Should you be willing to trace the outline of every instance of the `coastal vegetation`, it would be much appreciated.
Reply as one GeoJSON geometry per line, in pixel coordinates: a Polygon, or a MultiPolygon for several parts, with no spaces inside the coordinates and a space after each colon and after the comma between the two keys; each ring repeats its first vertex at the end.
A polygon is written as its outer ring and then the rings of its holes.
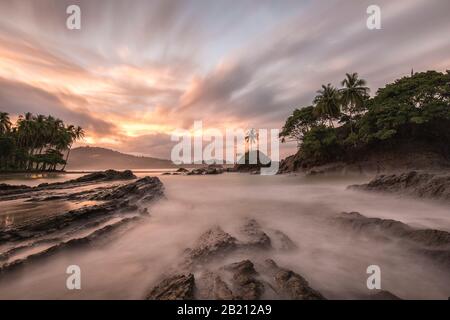
{"type": "Polygon", "coordinates": [[[0,171],[49,171],[64,170],[73,144],[84,137],[84,131],[80,126],[65,125],[63,121],[51,116],[35,115],[28,113],[19,116],[15,123],[12,122],[8,114],[4,112],[0,112],[0,171]]]}
{"type": "Polygon", "coordinates": [[[436,145],[442,154],[450,155],[450,70],[443,73],[435,71],[428,71],[401,78],[379,89],[373,97],[369,97],[369,89],[366,85],[366,81],[359,78],[358,73],[346,74],[345,79],[341,82],[342,88],[336,88],[330,84],[322,86],[313,101],[312,105],[295,109],[286,121],[280,133],[281,142],[294,141],[298,143],[298,158],[304,166],[322,164],[334,161],[345,161],[357,157],[368,150],[387,147],[394,147],[399,144],[422,141],[427,144],[436,145]]]}

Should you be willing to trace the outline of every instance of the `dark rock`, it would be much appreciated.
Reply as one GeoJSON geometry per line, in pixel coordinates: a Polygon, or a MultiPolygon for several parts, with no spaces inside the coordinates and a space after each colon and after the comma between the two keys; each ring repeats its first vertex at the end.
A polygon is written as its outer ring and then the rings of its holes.
{"type": "Polygon", "coordinates": [[[109,235],[114,231],[118,232],[122,228],[126,227],[131,223],[140,219],[140,217],[136,216],[134,217],[124,218],[117,222],[105,226],[85,236],[68,240],[64,242],[60,239],[46,239],[38,240],[23,247],[19,247],[12,249],[3,256],[8,257],[17,250],[24,248],[30,248],[40,244],[48,242],[50,243],[54,242],[56,243],[45,250],[11,262],[4,264],[0,267],[0,275],[24,266],[32,262],[64,250],[65,251],[72,249],[76,249],[82,246],[91,245],[94,243],[97,245],[104,244],[108,244],[109,242],[107,235],[109,235]]]}
{"type": "Polygon", "coordinates": [[[185,173],[189,172],[189,170],[181,167],[182,168],[178,168],[176,171],[176,172],[181,173],[185,173]]]}
{"type": "Polygon", "coordinates": [[[286,251],[294,250],[297,249],[297,245],[284,233],[279,230],[274,230],[273,233],[273,237],[274,241],[273,245],[276,249],[286,251]]]}
{"type": "Polygon", "coordinates": [[[22,185],[11,185],[3,183],[1,183],[0,186],[0,191],[8,191],[15,190],[28,189],[32,188],[30,186],[22,185]]]}
{"type": "Polygon", "coordinates": [[[306,280],[301,276],[293,271],[282,268],[280,268],[273,260],[269,259],[265,261],[266,268],[267,266],[269,272],[272,276],[278,289],[281,293],[285,295],[289,298],[295,300],[325,300],[321,293],[311,288],[306,280]]]}
{"type": "Polygon", "coordinates": [[[210,259],[213,257],[222,256],[236,248],[236,239],[227,233],[223,231],[220,227],[214,227],[201,235],[193,249],[189,249],[189,257],[191,261],[205,261],[210,259]]]}
{"type": "MultiPolygon", "coordinates": [[[[4,228],[0,234],[0,243],[7,241],[16,241],[39,237],[51,234],[55,232],[72,228],[79,225],[81,223],[85,224],[119,212],[126,212],[133,211],[137,209],[136,203],[156,200],[163,196],[164,189],[160,180],[155,177],[146,177],[125,185],[113,186],[109,188],[102,188],[94,193],[83,193],[83,198],[79,194],[76,199],[91,200],[100,200],[105,202],[96,205],[88,206],[54,215],[47,216],[34,220],[22,225],[14,225],[4,228]]],[[[69,193],[66,198],[71,199],[69,193]]]]}
{"type": "Polygon", "coordinates": [[[137,178],[131,170],[119,171],[113,170],[109,169],[111,170],[102,171],[91,173],[76,179],[70,180],[63,183],[70,183],[91,182],[100,182],[104,181],[123,180],[128,180],[137,178]]]}
{"type": "Polygon", "coordinates": [[[266,249],[271,248],[271,240],[267,234],[263,231],[257,221],[253,219],[249,219],[244,225],[241,229],[241,233],[244,237],[242,244],[246,246],[255,248],[266,249]]]}
{"type": "Polygon", "coordinates": [[[410,171],[410,172],[399,174],[385,175],[381,175],[375,178],[367,184],[349,186],[350,189],[372,191],[395,193],[408,195],[423,198],[442,199],[440,200],[450,201],[450,173],[441,174],[410,171]]]}
{"type": "Polygon", "coordinates": [[[90,198],[90,200],[114,200],[116,201],[120,199],[136,200],[145,201],[150,201],[162,196],[164,188],[162,182],[156,177],[148,177],[148,176],[130,183],[109,189],[106,189],[102,192],[90,198]]]}
{"type": "Polygon", "coordinates": [[[224,269],[232,273],[233,291],[236,299],[243,300],[255,300],[260,299],[264,291],[264,286],[262,282],[256,279],[257,273],[252,262],[249,260],[244,260],[240,262],[233,263],[224,267],[224,269]]]}
{"type": "Polygon", "coordinates": [[[187,175],[209,175],[222,174],[224,171],[223,167],[219,165],[213,165],[215,164],[205,167],[201,168],[197,168],[187,172],[187,175]]]}
{"type": "Polygon", "coordinates": [[[411,246],[414,251],[423,254],[444,265],[450,268],[450,233],[445,231],[430,229],[416,229],[399,221],[389,219],[371,218],[366,217],[357,212],[343,213],[334,220],[344,226],[351,227],[353,230],[377,237],[393,237],[406,242],[411,246]]]}
{"type": "Polygon", "coordinates": [[[149,300],[192,300],[194,297],[195,280],[193,274],[177,274],[164,279],[156,286],[149,293],[146,298],[149,300]]]}
{"type": "Polygon", "coordinates": [[[368,299],[371,300],[402,300],[402,299],[390,292],[385,290],[377,290],[377,292],[370,295],[369,295],[368,299]]]}
{"type": "Polygon", "coordinates": [[[29,197],[29,194],[40,191],[60,189],[68,189],[90,184],[119,180],[126,180],[135,179],[136,177],[129,169],[122,172],[113,170],[104,171],[96,172],[74,179],[62,182],[50,183],[42,183],[35,187],[28,187],[24,188],[21,186],[16,187],[10,186],[7,187],[3,190],[0,189],[0,194],[1,200],[12,200],[25,197],[29,197]]]}
{"type": "Polygon", "coordinates": [[[351,226],[353,230],[368,232],[366,231],[376,232],[383,231],[394,236],[420,243],[426,246],[445,246],[450,245],[450,233],[445,231],[430,229],[415,229],[399,221],[389,219],[373,218],[366,217],[357,212],[343,212],[336,219],[345,225],[351,226]]]}
{"type": "Polygon", "coordinates": [[[266,155],[258,150],[259,151],[253,151],[247,152],[240,158],[236,164],[233,169],[236,172],[250,172],[248,173],[257,172],[259,173],[261,168],[270,167],[271,165],[271,159],[266,155]]]}
{"type": "Polygon", "coordinates": [[[207,271],[203,274],[199,280],[197,285],[198,291],[198,295],[200,299],[228,300],[232,300],[234,297],[232,292],[227,285],[217,273],[207,271]]]}

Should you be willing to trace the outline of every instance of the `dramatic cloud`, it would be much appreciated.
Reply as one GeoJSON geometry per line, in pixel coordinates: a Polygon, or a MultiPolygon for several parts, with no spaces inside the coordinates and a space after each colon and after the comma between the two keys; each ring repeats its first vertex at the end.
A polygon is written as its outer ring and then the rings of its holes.
{"type": "Polygon", "coordinates": [[[2,110],[11,114],[22,114],[29,112],[36,114],[52,115],[65,121],[79,125],[88,130],[92,130],[99,134],[113,134],[115,129],[113,124],[107,122],[92,116],[87,112],[83,112],[79,110],[71,110],[65,106],[59,98],[43,90],[21,83],[9,81],[0,77],[0,105],[2,110]]]}
{"type": "MultiPolygon", "coordinates": [[[[109,147],[122,151],[167,157],[171,149],[170,134],[176,128],[191,128],[194,120],[203,120],[204,127],[231,128],[241,127],[280,128],[294,108],[309,105],[321,84],[338,84],[346,72],[357,72],[368,81],[373,93],[386,83],[415,71],[450,69],[450,18],[450,1],[424,0],[377,1],[382,13],[382,30],[368,30],[366,26],[366,9],[373,1],[332,0],[328,1],[290,1],[248,0],[231,2],[227,0],[204,1],[200,0],[134,0],[76,0],[2,0],[0,5],[0,108],[15,115],[27,111],[54,115],[85,127],[88,133],[85,143],[109,147]],[[79,4],[82,11],[82,30],[68,30],[65,26],[67,16],[66,9],[69,4],[79,4]]],[[[283,146],[283,155],[294,151],[295,145],[283,146]]]]}

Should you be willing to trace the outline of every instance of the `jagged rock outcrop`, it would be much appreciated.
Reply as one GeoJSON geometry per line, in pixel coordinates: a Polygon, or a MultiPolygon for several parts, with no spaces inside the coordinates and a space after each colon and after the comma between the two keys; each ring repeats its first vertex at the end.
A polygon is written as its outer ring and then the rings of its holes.
{"type": "Polygon", "coordinates": [[[278,267],[273,260],[266,260],[266,254],[270,254],[274,250],[291,250],[297,247],[291,239],[279,230],[272,230],[270,233],[283,239],[285,246],[272,247],[270,238],[255,219],[246,219],[235,237],[216,226],[202,234],[192,249],[186,250],[186,256],[184,261],[156,284],[147,297],[151,299],[178,299],[185,295],[189,299],[253,300],[267,298],[306,299],[325,299],[319,292],[311,288],[305,278],[290,270],[278,267]],[[194,291],[194,296],[183,293],[194,291]],[[176,283],[180,285],[181,289],[173,287],[176,283]],[[229,262],[236,258],[235,262],[229,262]]]}
{"type": "Polygon", "coordinates": [[[207,167],[197,168],[190,171],[185,174],[187,175],[211,175],[222,174],[224,171],[223,167],[221,165],[217,165],[211,164],[213,165],[208,165],[207,167]]]}
{"type": "Polygon", "coordinates": [[[271,240],[267,234],[263,231],[261,227],[255,219],[249,219],[243,226],[240,231],[242,237],[242,241],[241,241],[244,246],[256,248],[261,249],[266,249],[271,248],[271,240]]]}
{"type": "Polygon", "coordinates": [[[76,179],[68,180],[63,182],[49,183],[42,183],[35,187],[23,186],[15,186],[3,184],[0,190],[0,201],[5,200],[12,200],[25,197],[36,192],[73,188],[79,187],[85,185],[89,185],[104,182],[110,182],[115,181],[136,179],[137,177],[129,170],[122,171],[106,170],[107,171],[96,172],[85,175],[76,179]]]}
{"type": "Polygon", "coordinates": [[[110,170],[95,172],[88,174],[76,179],[70,180],[64,183],[68,184],[69,183],[92,182],[98,182],[118,180],[129,180],[137,178],[131,170],[119,171],[114,170],[110,169],[110,170]]]}
{"type": "Polygon", "coordinates": [[[199,261],[204,262],[218,256],[223,256],[233,250],[237,248],[237,240],[229,234],[223,231],[220,227],[216,226],[201,235],[193,249],[188,249],[187,251],[190,261],[200,262],[199,261]]]}
{"type": "Polygon", "coordinates": [[[198,298],[201,299],[227,300],[231,300],[235,299],[232,292],[227,284],[221,277],[218,273],[214,272],[206,271],[201,277],[198,282],[197,288],[198,290],[198,298]]]}
{"type": "Polygon", "coordinates": [[[297,249],[298,247],[286,234],[279,230],[273,230],[272,245],[275,248],[282,251],[289,251],[297,249]]]}
{"type": "Polygon", "coordinates": [[[239,159],[238,158],[237,164],[233,168],[233,172],[247,172],[255,174],[259,174],[261,168],[267,167],[271,167],[271,159],[266,155],[262,152],[258,150],[247,152],[239,159]]]}
{"type": "Polygon", "coordinates": [[[224,269],[232,273],[232,277],[231,281],[233,285],[233,291],[236,299],[241,300],[255,300],[260,299],[264,291],[264,286],[262,282],[257,279],[258,274],[255,269],[253,263],[249,260],[244,260],[239,262],[233,263],[229,265],[224,266],[224,269]]]}
{"type": "MultiPolygon", "coordinates": [[[[146,204],[163,197],[164,193],[163,183],[156,177],[147,177],[127,183],[109,185],[85,190],[85,181],[104,181],[120,177],[128,180],[134,174],[126,171],[117,175],[112,170],[95,175],[91,175],[84,179],[71,180],[71,183],[58,183],[58,192],[54,193],[45,187],[29,188],[29,194],[24,192],[29,202],[54,201],[54,200],[77,203],[79,202],[88,204],[76,209],[46,214],[10,224],[0,228],[0,243],[3,247],[0,253],[0,261],[5,261],[0,266],[0,271],[4,272],[14,267],[39,257],[48,255],[59,250],[90,243],[96,242],[99,238],[123,225],[127,225],[141,217],[148,215],[146,204]],[[21,256],[20,251],[39,247],[43,247],[37,251],[29,250],[31,255],[21,256]]],[[[48,188],[54,188],[52,183],[48,188]]],[[[1,196],[0,201],[5,200],[1,196]]]]}
{"type": "Polygon", "coordinates": [[[360,232],[388,240],[392,238],[406,242],[408,246],[414,250],[438,261],[449,267],[450,267],[450,233],[445,231],[432,229],[417,229],[399,221],[388,219],[374,218],[366,217],[357,212],[343,212],[333,220],[345,227],[349,227],[354,231],[360,232]]]}
{"type": "Polygon", "coordinates": [[[445,246],[450,245],[450,233],[445,231],[430,229],[416,229],[402,222],[390,219],[372,218],[364,216],[357,212],[343,212],[335,219],[346,225],[350,225],[353,230],[368,232],[384,232],[390,235],[420,243],[426,246],[445,246]]]}
{"type": "Polygon", "coordinates": [[[401,298],[388,291],[384,290],[376,290],[376,292],[371,294],[366,298],[369,300],[402,300],[401,298]]]}
{"type": "Polygon", "coordinates": [[[441,174],[413,171],[400,174],[381,175],[366,184],[349,186],[350,189],[371,191],[395,193],[408,195],[416,197],[438,199],[450,201],[450,173],[441,174]]]}
{"type": "Polygon", "coordinates": [[[273,278],[277,287],[278,291],[287,298],[294,300],[321,300],[325,299],[322,294],[315,290],[310,287],[308,282],[303,277],[296,273],[290,270],[279,267],[273,260],[269,259],[265,261],[266,267],[273,278]]]}
{"type": "Polygon", "coordinates": [[[26,185],[11,185],[3,183],[1,183],[0,186],[0,192],[3,191],[20,190],[27,189],[31,189],[31,187],[26,185]]]}
{"type": "Polygon", "coordinates": [[[163,280],[156,286],[152,289],[146,298],[149,300],[190,300],[194,298],[194,287],[195,283],[193,274],[179,274],[167,278],[163,280]]]}

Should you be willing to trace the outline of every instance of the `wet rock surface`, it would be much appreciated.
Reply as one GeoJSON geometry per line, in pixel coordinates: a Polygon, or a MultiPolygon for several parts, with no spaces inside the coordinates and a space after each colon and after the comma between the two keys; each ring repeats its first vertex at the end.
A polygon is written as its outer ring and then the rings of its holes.
{"type": "Polygon", "coordinates": [[[91,173],[78,178],[62,182],[50,183],[42,183],[35,187],[23,186],[18,186],[2,184],[0,188],[0,201],[17,199],[31,197],[34,193],[38,192],[56,190],[74,188],[98,183],[115,181],[136,179],[136,177],[131,170],[127,170],[123,171],[109,170],[91,173]]]}
{"type": "Polygon", "coordinates": [[[262,282],[257,279],[258,274],[255,269],[253,263],[249,260],[242,260],[244,261],[237,262],[224,266],[224,270],[229,271],[232,275],[231,282],[233,286],[234,298],[240,300],[256,300],[261,298],[264,291],[264,286],[262,282]]]}
{"type": "Polygon", "coordinates": [[[184,168],[180,168],[174,172],[165,172],[161,175],[189,175],[187,176],[194,175],[214,175],[221,174],[227,171],[222,165],[212,164],[205,167],[197,168],[196,168],[189,170],[184,168]]]}
{"type": "Polygon", "coordinates": [[[305,278],[294,272],[290,270],[279,267],[273,260],[269,259],[264,262],[269,272],[272,276],[279,292],[287,298],[294,300],[321,300],[325,299],[321,293],[311,288],[305,278]]]}
{"type": "Polygon", "coordinates": [[[197,281],[198,286],[197,288],[198,292],[197,297],[200,299],[228,300],[233,300],[234,298],[233,293],[227,284],[218,273],[207,271],[200,277],[198,283],[197,281]]]}
{"type": "MultiPolygon", "coordinates": [[[[25,202],[30,204],[55,200],[73,203],[81,202],[87,204],[77,209],[52,213],[29,218],[23,221],[0,227],[0,271],[4,272],[8,270],[38,257],[45,256],[56,251],[85,244],[96,243],[103,236],[148,215],[146,205],[164,196],[164,186],[157,177],[147,177],[126,183],[83,189],[86,182],[118,180],[128,180],[135,176],[131,171],[118,172],[111,170],[96,173],[66,182],[25,189],[16,189],[22,191],[22,198],[26,197],[25,202]],[[22,258],[14,258],[19,253],[30,249],[31,255],[18,255],[22,258]],[[43,247],[39,251],[31,250],[38,247],[43,247]],[[57,186],[57,194],[52,190],[57,186]]],[[[0,202],[5,200],[0,196],[0,202]]]]}
{"type": "Polygon", "coordinates": [[[441,174],[413,171],[400,174],[382,175],[375,178],[367,184],[349,186],[349,189],[381,192],[385,192],[408,195],[423,198],[437,199],[446,201],[450,201],[450,173],[441,174]]]}
{"type": "Polygon", "coordinates": [[[129,180],[137,178],[131,170],[120,171],[112,170],[107,170],[105,171],[95,172],[83,176],[79,178],[62,183],[63,184],[77,183],[84,182],[100,182],[104,181],[123,180],[129,180]]]}
{"type": "MultiPolygon", "coordinates": [[[[147,297],[151,299],[157,299],[161,296],[173,298],[184,296],[176,289],[172,289],[174,281],[180,281],[180,275],[193,274],[189,279],[189,289],[193,281],[194,291],[194,296],[187,295],[188,299],[252,300],[271,298],[298,299],[302,300],[319,299],[325,299],[319,292],[310,287],[306,279],[293,271],[280,267],[272,260],[267,260],[267,256],[286,249],[286,247],[271,247],[271,239],[260,224],[254,219],[244,219],[236,232],[236,236],[226,232],[219,227],[215,226],[200,235],[193,248],[186,250],[185,260],[168,275],[164,276],[149,293],[147,297]],[[164,295],[155,293],[164,292],[164,295]]],[[[297,245],[285,234],[278,230],[271,230],[270,233],[282,237],[290,250],[296,249],[297,245]]],[[[185,276],[182,282],[183,288],[187,282],[185,276]]]]}
{"type": "Polygon", "coordinates": [[[417,229],[399,221],[389,219],[373,218],[367,217],[357,212],[343,212],[334,219],[334,220],[343,226],[348,227],[355,231],[376,237],[382,240],[391,241],[401,241],[406,242],[406,245],[415,251],[425,255],[445,265],[450,268],[450,233],[446,231],[431,229],[417,229]]]}
{"type": "Polygon", "coordinates": [[[201,235],[193,249],[188,249],[188,254],[190,261],[197,262],[203,262],[215,257],[219,256],[223,256],[228,253],[237,248],[237,240],[229,234],[223,231],[220,227],[216,226],[201,235]]]}
{"type": "Polygon", "coordinates": [[[371,294],[366,298],[369,300],[402,300],[401,298],[390,292],[385,290],[377,290],[375,293],[371,294]]]}
{"type": "Polygon", "coordinates": [[[262,249],[267,249],[271,247],[271,240],[267,234],[263,231],[261,227],[255,219],[249,219],[243,226],[240,231],[244,239],[242,245],[249,247],[252,247],[262,249]]]}
{"type": "Polygon", "coordinates": [[[210,175],[221,174],[224,172],[224,168],[220,165],[208,165],[207,167],[201,168],[197,168],[190,171],[185,174],[189,175],[210,175]]]}
{"type": "Polygon", "coordinates": [[[169,277],[165,279],[160,283],[152,289],[146,298],[149,300],[189,300],[193,299],[194,295],[194,285],[195,283],[193,274],[180,274],[169,277]]]}

